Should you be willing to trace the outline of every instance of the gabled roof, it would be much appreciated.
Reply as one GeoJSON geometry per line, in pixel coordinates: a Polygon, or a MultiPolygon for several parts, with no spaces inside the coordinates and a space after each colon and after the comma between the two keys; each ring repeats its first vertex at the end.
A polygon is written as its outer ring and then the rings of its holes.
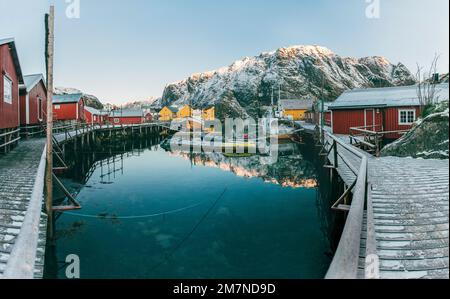
{"type": "MultiPolygon", "coordinates": [[[[417,85],[413,85],[411,86],[392,87],[384,88],[354,89],[354,90],[344,92],[338,99],[329,106],[329,109],[333,110],[340,109],[349,109],[361,107],[391,107],[414,106],[419,106],[420,103],[417,92],[417,85]]],[[[449,99],[449,94],[448,83],[436,85],[436,100],[439,102],[444,101],[449,99]]]]}
{"type": "Polygon", "coordinates": [[[46,88],[45,80],[43,75],[41,74],[34,74],[32,75],[27,75],[23,77],[24,81],[24,84],[20,86],[20,88],[26,90],[26,92],[30,92],[41,80],[45,88],[46,88]]]}
{"type": "Polygon", "coordinates": [[[112,117],[144,117],[144,112],[141,110],[125,110],[119,109],[121,110],[114,110],[109,113],[109,116],[112,117]]]}
{"type": "Polygon", "coordinates": [[[167,108],[174,113],[176,113],[181,109],[179,107],[175,106],[171,106],[167,107],[167,108]]]}
{"type": "Polygon", "coordinates": [[[17,75],[19,83],[20,84],[24,84],[24,80],[22,72],[20,65],[18,54],[16,49],[15,42],[14,38],[9,38],[5,39],[0,39],[0,46],[7,44],[9,45],[11,52],[12,57],[17,75]]]}
{"type": "Polygon", "coordinates": [[[93,115],[104,115],[101,111],[92,107],[86,106],[84,106],[85,111],[86,110],[93,115]]]}
{"type": "Polygon", "coordinates": [[[280,100],[279,103],[279,107],[283,110],[307,110],[312,109],[314,103],[313,100],[302,100],[296,99],[298,100],[280,100]]]}
{"type": "MultiPolygon", "coordinates": [[[[321,112],[322,110],[322,103],[319,101],[315,103],[315,107],[314,107],[317,112],[321,112]]],[[[322,111],[326,112],[330,112],[329,107],[332,104],[328,102],[324,102],[323,106],[324,110],[322,111]]]]}
{"type": "Polygon", "coordinates": [[[76,103],[80,101],[83,95],[84,94],[78,93],[76,94],[72,94],[58,95],[54,95],[53,98],[53,104],[63,104],[76,103]]]}

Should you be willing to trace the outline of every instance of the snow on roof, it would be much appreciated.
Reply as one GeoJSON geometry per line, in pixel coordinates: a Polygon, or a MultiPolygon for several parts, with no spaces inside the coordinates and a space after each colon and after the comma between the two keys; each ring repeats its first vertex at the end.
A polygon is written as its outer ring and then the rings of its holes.
{"type": "Polygon", "coordinates": [[[300,100],[296,99],[298,100],[281,100],[279,101],[279,105],[282,110],[307,110],[312,108],[314,103],[313,100],[300,100]]]}
{"type": "Polygon", "coordinates": [[[17,75],[19,82],[19,84],[23,84],[24,82],[22,71],[20,65],[19,59],[16,48],[14,38],[8,38],[4,39],[0,39],[0,46],[7,44],[9,44],[11,50],[11,54],[13,59],[17,75]]]}
{"type": "Polygon", "coordinates": [[[32,75],[27,75],[23,77],[24,79],[24,83],[21,87],[21,88],[25,88],[27,92],[31,91],[40,81],[42,81],[45,87],[45,80],[43,75],[41,74],[34,74],[32,75]]]}
{"type": "Polygon", "coordinates": [[[103,113],[99,110],[92,107],[86,106],[84,106],[85,111],[86,110],[93,115],[103,115],[103,113]]]}
{"type": "Polygon", "coordinates": [[[110,112],[109,116],[112,117],[142,117],[144,116],[144,112],[141,110],[124,110],[120,109],[122,110],[114,110],[110,112]]]}
{"type": "MultiPolygon", "coordinates": [[[[420,104],[417,92],[417,85],[413,85],[411,86],[392,87],[384,88],[354,89],[354,90],[344,92],[338,99],[329,106],[330,110],[340,109],[362,107],[387,107],[410,106],[419,106],[420,104]]],[[[439,102],[449,100],[449,88],[448,83],[436,85],[436,100],[439,102]]]]}
{"type": "Polygon", "coordinates": [[[78,93],[80,94],[73,94],[55,95],[53,97],[53,104],[62,104],[75,103],[79,102],[83,95],[84,94],[78,93]]]}
{"type": "Polygon", "coordinates": [[[177,113],[180,109],[179,107],[175,106],[171,106],[167,108],[173,112],[173,113],[177,113]]]}

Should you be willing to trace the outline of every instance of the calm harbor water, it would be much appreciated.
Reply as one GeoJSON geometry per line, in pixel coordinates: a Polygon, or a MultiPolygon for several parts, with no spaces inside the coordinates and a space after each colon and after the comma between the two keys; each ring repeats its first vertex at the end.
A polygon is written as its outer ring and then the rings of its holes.
{"type": "Polygon", "coordinates": [[[69,155],[65,158],[75,166],[63,176],[64,183],[75,193],[83,208],[78,211],[60,214],[56,221],[56,241],[47,249],[46,264],[46,278],[65,278],[65,258],[74,253],[81,258],[81,278],[323,278],[330,263],[333,243],[334,217],[330,211],[330,187],[319,165],[314,160],[313,147],[308,145],[286,144],[281,146],[278,162],[273,165],[262,165],[258,156],[233,158],[217,154],[193,154],[168,152],[159,146],[159,140],[147,140],[125,144],[118,149],[103,145],[69,155]]]}

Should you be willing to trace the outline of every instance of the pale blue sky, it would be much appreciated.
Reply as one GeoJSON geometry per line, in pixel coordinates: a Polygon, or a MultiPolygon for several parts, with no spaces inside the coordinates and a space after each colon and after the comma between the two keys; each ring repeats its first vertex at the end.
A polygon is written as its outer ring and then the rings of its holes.
{"type": "Polygon", "coordinates": [[[414,71],[416,62],[427,67],[436,52],[441,54],[439,70],[446,73],[449,68],[449,0],[380,0],[381,8],[379,19],[367,19],[365,12],[367,5],[366,0],[161,0],[80,0],[81,15],[79,20],[66,18],[66,0],[0,0],[0,37],[15,37],[24,74],[44,71],[44,14],[50,3],[55,3],[57,12],[56,24],[55,85],[73,87],[97,95],[101,100],[117,103],[161,95],[166,84],[183,79],[193,73],[215,69],[229,64],[238,59],[285,46],[305,44],[316,44],[324,46],[343,56],[359,56],[379,55],[384,56],[394,63],[401,61],[414,71]]]}

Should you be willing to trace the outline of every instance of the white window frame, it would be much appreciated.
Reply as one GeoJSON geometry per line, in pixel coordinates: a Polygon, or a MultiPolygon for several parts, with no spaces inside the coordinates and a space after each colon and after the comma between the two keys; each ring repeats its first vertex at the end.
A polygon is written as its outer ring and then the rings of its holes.
{"type": "Polygon", "coordinates": [[[41,121],[43,120],[43,99],[39,96],[37,99],[37,106],[38,106],[37,108],[38,120],[41,121]]]}
{"type": "Polygon", "coordinates": [[[60,110],[61,106],[59,105],[54,105],[55,110],[60,110]]]}
{"type": "Polygon", "coordinates": [[[399,125],[412,125],[417,119],[416,110],[414,109],[399,109],[398,116],[399,119],[398,120],[399,125]],[[415,119],[411,122],[409,122],[409,112],[413,112],[414,118],[415,119]],[[404,111],[406,114],[406,122],[402,122],[402,120],[401,116],[404,111]]]}
{"type": "Polygon", "coordinates": [[[3,98],[4,102],[8,104],[12,104],[13,102],[13,80],[11,80],[5,73],[3,76],[4,83],[3,81],[3,98]],[[7,100],[6,95],[6,90],[9,89],[10,91],[11,100],[7,100]],[[7,81],[10,85],[10,88],[6,88],[6,83],[7,81]]]}
{"type": "Polygon", "coordinates": [[[114,120],[113,120],[115,124],[119,124],[120,123],[120,119],[118,118],[114,118],[114,120]]]}

